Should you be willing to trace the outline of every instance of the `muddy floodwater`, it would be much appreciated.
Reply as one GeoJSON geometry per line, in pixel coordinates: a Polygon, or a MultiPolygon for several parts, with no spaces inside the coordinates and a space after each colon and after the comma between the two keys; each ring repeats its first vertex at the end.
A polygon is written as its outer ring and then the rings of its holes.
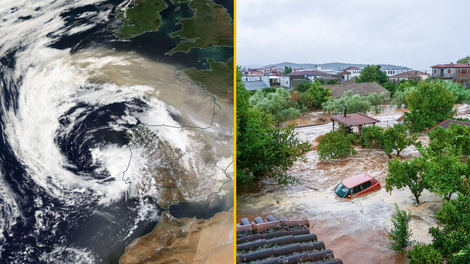
{"type": "MultiPolygon", "coordinates": [[[[366,264],[407,263],[406,252],[398,256],[390,247],[388,232],[392,228],[391,218],[395,211],[394,204],[398,205],[400,209],[411,211],[412,218],[410,225],[412,232],[412,240],[422,243],[432,243],[432,237],[428,232],[428,228],[438,226],[434,214],[441,208],[442,202],[441,198],[425,190],[420,197],[421,204],[417,205],[413,196],[408,187],[387,193],[384,187],[390,159],[383,151],[374,149],[363,149],[356,147],[358,154],[337,160],[329,161],[320,161],[316,150],[306,153],[307,162],[296,162],[288,173],[302,180],[302,184],[291,186],[279,186],[270,179],[263,180],[256,188],[239,193],[237,197],[237,221],[245,217],[252,219],[256,216],[266,216],[271,214],[277,217],[283,215],[289,218],[308,218],[312,224],[311,232],[316,233],[320,240],[324,241],[327,248],[332,249],[336,258],[341,258],[344,263],[366,264]],[[381,183],[382,189],[353,198],[338,198],[333,191],[335,186],[343,180],[361,173],[367,173],[371,175],[381,183]]],[[[317,145],[316,138],[332,130],[332,123],[327,124],[296,128],[297,138],[311,142],[315,149],[317,145]]],[[[401,116],[406,109],[395,109],[388,106],[382,114],[369,114],[380,120],[379,126],[386,127],[397,123],[396,119],[401,116]]],[[[399,153],[402,158],[411,158],[419,155],[413,145],[399,153]]],[[[429,138],[423,132],[418,139],[425,145],[429,143],[429,138]]],[[[456,105],[457,110],[465,109],[468,105],[456,105]]],[[[458,117],[469,117],[462,114],[458,117]]],[[[397,156],[395,151],[392,156],[397,156]]]]}

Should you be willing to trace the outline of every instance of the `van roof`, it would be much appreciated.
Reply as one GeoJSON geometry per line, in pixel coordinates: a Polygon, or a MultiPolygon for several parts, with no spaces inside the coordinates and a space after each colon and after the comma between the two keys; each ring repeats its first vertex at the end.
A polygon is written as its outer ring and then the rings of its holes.
{"type": "Polygon", "coordinates": [[[344,185],[349,188],[351,188],[358,185],[371,180],[373,178],[369,174],[363,173],[347,179],[343,181],[343,185],[344,185]]]}

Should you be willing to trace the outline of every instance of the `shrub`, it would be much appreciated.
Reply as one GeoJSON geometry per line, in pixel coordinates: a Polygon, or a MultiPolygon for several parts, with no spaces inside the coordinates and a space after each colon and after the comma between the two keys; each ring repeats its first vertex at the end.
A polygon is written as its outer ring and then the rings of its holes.
{"type": "Polygon", "coordinates": [[[302,93],[306,92],[310,87],[311,86],[311,82],[308,80],[304,80],[303,82],[298,85],[297,84],[296,90],[302,93]]]}
{"type": "Polygon", "coordinates": [[[363,128],[361,139],[360,138],[360,143],[361,147],[366,148],[378,148],[383,149],[384,143],[384,134],[383,136],[384,129],[378,126],[372,125],[374,126],[370,126],[363,128]]]}
{"type": "Polygon", "coordinates": [[[392,230],[388,234],[391,241],[391,246],[394,251],[398,254],[402,254],[403,250],[408,246],[412,245],[412,241],[410,241],[410,237],[412,234],[410,229],[409,231],[409,223],[411,219],[411,213],[405,211],[398,208],[397,204],[395,204],[396,214],[392,218],[392,222],[393,226],[392,230]]]}
{"type": "Polygon", "coordinates": [[[354,134],[345,132],[341,130],[332,131],[326,134],[321,138],[317,149],[320,159],[324,159],[328,160],[332,159],[336,159],[350,155],[354,155],[358,152],[353,148],[353,143],[355,136],[354,134]]]}
{"type": "Polygon", "coordinates": [[[332,97],[326,102],[322,104],[324,114],[325,113],[330,113],[339,114],[344,110],[344,106],[347,106],[347,113],[349,114],[354,113],[361,112],[365,113],[370,110],[371,103],[367,99],[362,97],[358,94],[353,94],[352,90],[347,90],[339,99],[335,99],[332,97]]]}
{"type": "Polygon", "coordinates": [[[438,264],[442,263],[443,259],[442,255],[431,245],[424,245],[418,243],[418,244],[414,245],[414,249],[410,251],[408,251],[407,256],[409,260],[409,264],[438,264]]]}
{"type": "Polygon", "coordinates": [[[367,98],[370,103],[371,103],[372,109],[376,114],[381,113],[379,112],[383,111],[383,106],[381,105],[387,101],[387,95],[383,92],[379,94],[378,94],[374,92],[370,94],[369,95],[367,98]]]}
{"type": "Polygon", "coordinates": [[[302,106],[310,110],[319,108],[322,104],[328,100],[329,96],[331,96],[331,91],[328,87],[323,88],[319,83],[316,82],[311,84],[311,86],[306,92],[302,93],[300,102],[302,106]]]}
{"type": "Polygon", "coordinates": [[[249,101],[252,105],[257,107],[262,111],[273,116],[274,118],[274,124],[278,126],[282,123],[290,119],[294,119],[300,117],[300,111],[294,107],[296,103],[292,102],[290,93],[284,88],[279,88],[273,93],[265,93],[260,90],[256,91],[254,95],[250,97],[249,101]]]}

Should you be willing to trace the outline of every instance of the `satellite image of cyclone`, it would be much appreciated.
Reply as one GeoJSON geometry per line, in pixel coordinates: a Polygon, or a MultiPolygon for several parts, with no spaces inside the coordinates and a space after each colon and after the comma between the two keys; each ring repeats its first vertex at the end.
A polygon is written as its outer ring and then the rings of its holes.
{"type": "Polygon", "coordinates": [[[232,263],[233,259],[233,24],[233,0],[1,0],[0,6],[0,263],[87,263],[232,263]]]}

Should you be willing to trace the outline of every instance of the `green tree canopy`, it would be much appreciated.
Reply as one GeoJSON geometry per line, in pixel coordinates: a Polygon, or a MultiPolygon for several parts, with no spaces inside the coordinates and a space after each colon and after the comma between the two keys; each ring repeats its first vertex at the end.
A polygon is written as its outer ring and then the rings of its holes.
{"type": "Polygon", "coordinates": [[[274,177],[280,183],[287,183],[290,178],[287,176],[287,169],[297,160],[304,160],[303,154],[311,150],[311,145],[307,142],[302,142],[295,137],[296,134],[293,127],[283,128],[271,128],[273,117],[254,106],[249,103],[250,95],[241,82],[240,74],[238,71],[237,76],[237,113],[236,117],[237,159],[237,187],[241,188],[245,186],[256,182],[265,176],[274,177]]]}
{"type": "Polygon", "coordinates": [[[301,98],[300,103],[307,109],[311,110],[320,108],[323,103],[326,102],[331,95],[331,91],[328,87],[323,88],[320,83],[316,82],[312,83],[311,82],[310,88],[305,92],[301,94],[301,98]]]}
{"type": "Polygon", "coordinates": [[[321,138],[317,149],[320,159],[324,159],[328,160],[341,158],[350,155],[354,155],[358,153],[354,148],[352,142],[354,141],[355,135],[351,133],[346,133],[344,129],[337,129],[339,130],[329,132],[321,138]]]}
{"type": "Polygon", "coordinates": [[[441,254],[434,248],[432,244],[428,245],[424,245],[418,243],[418,244],[414,245],[414,246],[413,250],[408,251],[407,256],[409,260],[409,264],[441,264],[443,260],[443,258],[441,254]]]}
{"type": "Polygon", "coordinates": [[[371,103],[372,109],[377,114],[384,110],[382,104],[386,102],[388,98],[384,91],[379,94],[378,94],[374,92],[370,94],[369,95],[367,98],[370,103],[371,103]]]}
{"type": "Polygon", "coordinates": [[[463,155],[470,155],[470,127],[465,126],[451,123],[447,130],[442,127],[437,127],[428,132],[431,142],[428,146],[435,151],[444,149],[448,145],[454,146],[460,150],[463,155]]]}
{"type": "Polygon", "coordinates": [[[461,153],[458,148],[447,144],[446,147],[440,150],[434,150],[430,147],[420,148],[419,151],[424,161],[424,170],[423,175],[429,187],[429,191],[435,193],[443,198],[443,199],[450,200],[452,194],[463,190],[463,182],[466,177],[467,171],[467,166],[460,161],[461,153]]]}
{"type": "Polygon", "coordinates": [[[398,208],[397,204],[395,204],[396,214],[392,217],[392,221],[393,227],[389,233],[389,238],[391,241],[391,247],[397,254],[401,254],[407,246],[412,245],[412,241],[409,239],[412,234],[409,228],[409,223],[411,219],[411,213],[405,211],[398,208]]]}
{"type": "Polygon", "coordinates": [[[311,82],[308,80],[304,80],[302,83],[298,84],[296,88],[295,89],[300,92],[303,93],[307,91],[311,86],[311,82]]]}
{"type": "Polygon", "coordinates": [[[292,68],[287,66],[285,66],[284,71],[285,76],[286,75],[292,72],[292,68]]]}
{"type": "Polygon", "coordinates": [[[375,82],[382,85],[383,84],[387,82],[389,82],[389,80],[385,72],[382,71],[380,65],[367,65],[361,72],[359,76],[355,81],[357,83],[371,82],[375,82]]]}
{"type": "Polygon", "coordinates": [[[418,134],[414,134],[410,135],[407,133],[407,129],[405,125],[399,124],[395,124],[395,125],[387,128],[384,132],[384,146],[383,150],[389,157],[393,150],[397,150],[397,157],[399,156],[401,151],[410,145],[415,143],[418,137],[418,134]]]}
{"type": "Polygon", "coordinates": [[[335,99],[332,97],[326,102],[322,104],[323,112],[326,113],[331,113],[338,114],[344,111],[344,106],[347,106],[347,113],[349,114],[354,113],[361,112],[365,113],[370,110],[371,103],[366,99],[362,97],[358,94],[353,94],[352,90],[348,90],[340,97],[342,98],[335,99]]]}
{"type": "Polygon", "coordinates": [[[447,90],[440,82],[420,82],[416,89],[411,90],[406,97],[406,101],[411,112],[405,113],[404,121],[409,125],[411,132],[420,132],[430,128],[440,122],[452,117],[454,113],[453,109],[454,103],[454,97],[451,91],[447,90]]]}
{"type": "Polygon", "coordinates": [[[254,95],[250,97],[249,101],[252,105],[257,107],[262,111],[273,116],[274,118],[274,123],[278,126],[283,122],[292,119],[298,118],[300,115],[300,110],[296,109],[294,104],[291,99],[291,95],[286,89],[281,87],[277,89],[274,93],[265,93],[260,90],[256,91],[254,95]]]}
{"type": "Polygon", "coordinates": [[[363,128],[362,135],[360,139],[360,141],[361,147],[366,148],[376,148],[383,149],[384,145],[384,129],[378,126],[374,125],[370,126],[368,126],[363,128]]]}
{"type": "Polygon", "coordinates": [[[447,263],[470,263],[470,197],[459,194],[456,200],[447,201],[443,203],[441,210],[436,213],[436,218],[444,228],[434,227],[429,229],[429,231],[433,237],[433,246],[447,261],[447,263]]]}
{"type": "Polygon", "coordinates": [[[470,61],[470,56],[467,56],[458,60],[457,59],[457,63],[469,63],[470,61]]]}
{"type": "Polygon", "coordinates": [[[389,162],[388,174],[387,174],[385,187],[386,191],[391,193],[393,189],[400,189],[408,186],[414,196],[418,205],[420,204],[419,197],[424,189],[426,189],[429,187],[426,180],[424,178],[421,173],[422,173],[424,169],[423,162],[421,158],[416,158],[414,159],[401,161],[401,158],[396,157],[389,162]]]}

